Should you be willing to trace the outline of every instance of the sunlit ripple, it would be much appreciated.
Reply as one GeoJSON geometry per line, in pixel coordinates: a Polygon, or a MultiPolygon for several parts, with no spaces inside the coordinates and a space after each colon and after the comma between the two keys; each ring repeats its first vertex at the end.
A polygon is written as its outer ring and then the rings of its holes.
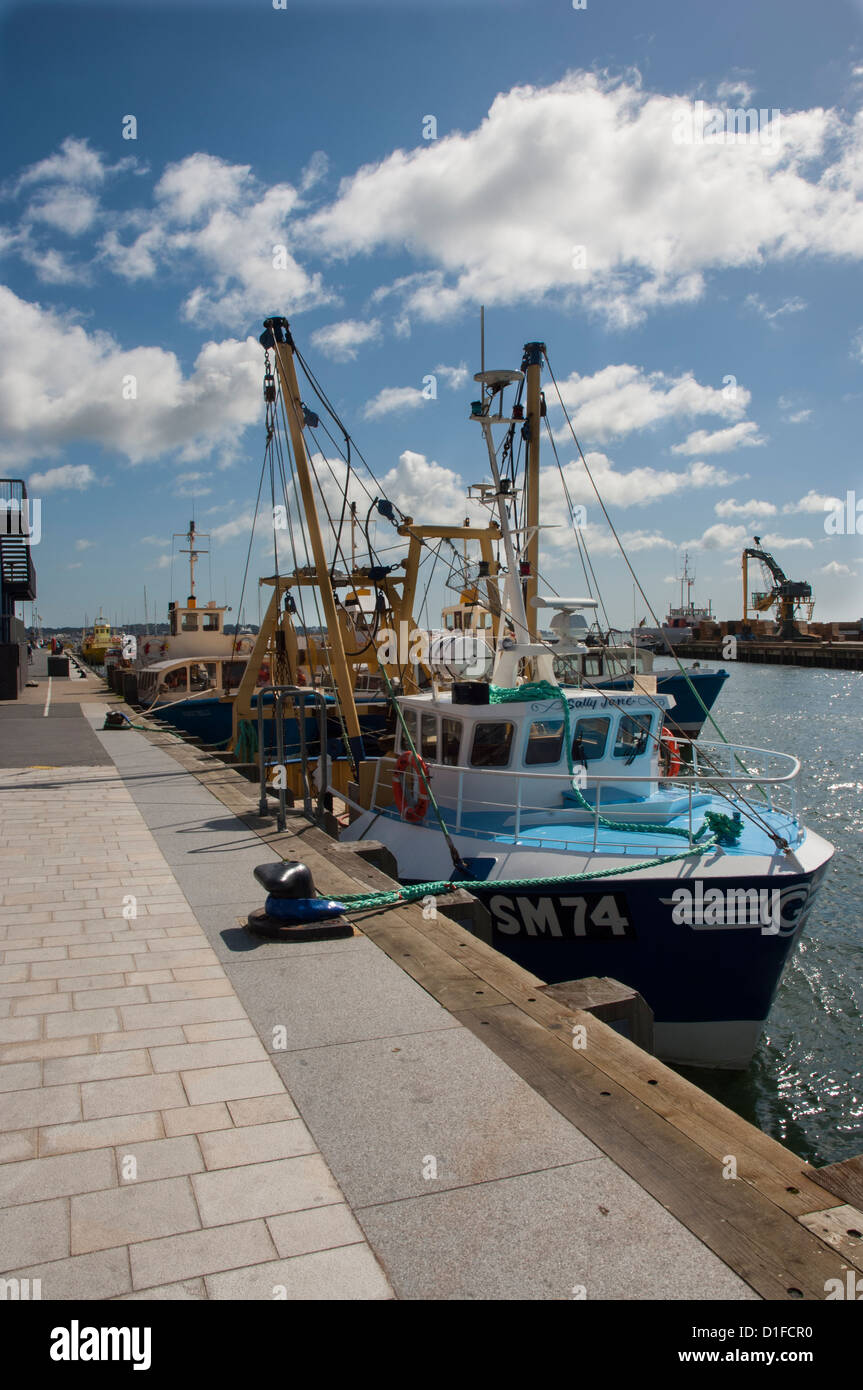
{"type": "Polygon", "coordinates": [[[863,746],[863,674],[727,663],[731,675],[713,712],[730,741],[792,753],[803,763],[801,795],[804,820],[833,843],[837,852],[806,925],[804,939],[786,970],[765,1031],[750,1068],[743,1074],[689,1071],[690,1078],[809,1161],[819,1166],[863,1153],[863,906],[863,746]]]}

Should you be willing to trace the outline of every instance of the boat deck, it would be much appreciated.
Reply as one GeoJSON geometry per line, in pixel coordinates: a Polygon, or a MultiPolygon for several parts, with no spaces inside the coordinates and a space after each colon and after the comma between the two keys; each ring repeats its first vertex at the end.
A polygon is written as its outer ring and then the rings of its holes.
{"type": "MultiPolygon", "coordinates": [[[[464,812],[459,820],[454,810],[441,808],[442,817],[449,830],[460,836],[472,836],[485,842],[529,848],[567,851],[583,849],[586,853],[594,849],[594,834],[598,851],[640,858],[648,854],[672,854],[688,849],[688,813],[673,817],[668,823],[669,828],[682,830],[686,835],[674,835],[660,823],[643,831],[633,829],[621,830],[600,825],[595,832],[593,820],[585,817],[566,823],[559,812],[553,820],[542,821],[537,815],[523,816],[516,838],[514,813],[506,811],[484,811],[464,812]]],[[[776,854],[776,845],[765,828],[746,819],[737,844],[725,846],[725,852],[735,856],[776,854]]],[[[786,814],[775,811],[761,813],[761,820],[778,834],[795,843],[797,833],[786,814]]],[[[729,802],[720,796],[706,799],[692,815],[697,834],[707,811],[729,815],[729,802]]],[[[377,814],[393,819],[401,819],[395,811],[385,809],[377,814]]],[[[610,807],[602,813],[606,819],[615,820],[616,810],[610,807]]],[[[629,807],[628,813],[633,821],[637,821],[637,811],[629,807]]]]}
{"type": "MultiPolygon", "coordinates": [[[[272,1299],[277,1284],[293,1299],[824,1299],[826,1281],[863,1266],[858,1241],[806,1225],[842,1207],[809,1166],[594,1018],[549,998],[538,981],[442,915],[429,919],[418,906],[364,916],[345,941],[290,943],[251,938],[241,924],[263,898],[252,868],[279,858],[304,859],[322,893],[336,895],[388,881],[347,847],[340,849],[295,812],[282,835],[256,813],[256,789],[223,764],[163,733],[101,731],[105,708],[119,703],[88,679],[71,682],[43,715],[42,744],[21,749],[26,704],[0,706],[0,803],[4,899],[1,917],[0,1075],[5,1091],[0,1128],[0,1245],[6,1277],[41,1278],[43,1298],[272,1299]],[[722,1181],[723,1155],[737,1156],[739,1181],[722,1181]],[[587,1029],[587,1049],[571,1046],[574,1025],[587,1029]]],[[[28,704],[46,703],[42,682],[28,704]]]]}

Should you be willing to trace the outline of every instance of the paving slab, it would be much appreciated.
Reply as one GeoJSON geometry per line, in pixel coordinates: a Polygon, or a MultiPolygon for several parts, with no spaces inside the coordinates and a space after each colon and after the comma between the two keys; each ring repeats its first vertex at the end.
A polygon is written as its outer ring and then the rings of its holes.
{"type": "Polygon", "coordinates": [[[383,1261],[398,1296],[424,1299],[566,1300],[757,1299],[757,1295],[609,1159],[601,1157],[593,1161],[442,1192],[428,1190],[422,1197],[358,1209],[356,1217],[383,1261]]]}
{"type": "Polygon", "coordinates": [[[386,1300],[393,1298],[389,1283],[366,1245],[350,1245],[266,1264],[249,1267],[241,1271],[206,1276],[205,1282],[211,1298],[234,1301],[275,1299],[329,1301],[386,1300]]]}
{"type": "Polygon", "coordinates": [[[436,1188],[458,1187],[524,1172],[595,1159],[600,1151],[465,1029],[458,1028],[274,1055],[274,1060],[307,1125],[327,1156],[350,1204],[355,1208],[383,1201],[399,1200],[429,1191],[427,1173],[434,1167],[436,1188]]]}
{"type": "Polygon", "coordinates": [[[40,1297],[44,1300],[60,1301],[99,1300],[118,1297],[131,1289],[128,1251],[123,1247],[85,1255],[79,1255],[10,1271],[5,1277],[37,1279],[41,1282],[40,1297]]]}
{"type": "Polygon", "coordinates": [[[338,953],[295,956],[282,942],[282,956],[270,956],[262,962],[248,961],[225,969],[254,1024],[271,1050],[292,1051],[354,1041],[441,1029],[463,1031],[455,1019],[369,940],[355,937],[346,943],[351,949],[338,953]],[[276,1030],[285,1030],[275,1044],[276,1030]]]}

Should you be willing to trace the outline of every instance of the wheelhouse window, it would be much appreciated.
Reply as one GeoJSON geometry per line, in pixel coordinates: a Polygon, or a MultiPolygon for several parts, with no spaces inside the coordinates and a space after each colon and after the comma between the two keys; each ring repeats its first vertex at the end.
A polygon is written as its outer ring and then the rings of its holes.
{"type": "Polygon", "coordinates": [[[479,722],[475,727],[470,761],[472,767],[504,767],[509,764],[514,727],[511,722],[497,721],[479,722]]]}
{"type": "Polygon", "coordinates": [[[182,631],[198,631],[198,616],[196,612],[184,612],[182,620],[182,631]]]}
{"type": "Polygon", "coordinates": [[[421,717],[421,732],[420,753],[425,762],[437,762],[438,736],[438,723],[437,716],[423,713],[421,717]]]}
{"type": "Polygon", "coordinates": [[[204,613],[203,630],[207,632],[215,632],[219,631],[219,625],[220,615],[217,613],[204,613]]]}
{"type": "Polygon", "coordinates": [[[586,655],[584,658],[584,675],[589,678],[595,678],[601,676],[601,657],[593,655],[586,655]]]}
{"type": "Polygon", "coordinates": [[[564,724],[563,720],[545,720],[532,722],[529,729],[525,755],[525,764],[531,766],[557,764],[560,760],[563,748],[564,724]]]}
{"type": "Polygon", "coordinates": [[[600,759],[604,756],[608,737],[610,722],[608,718],[593,717],[579,719],[576,723],[572,749],[573,761],[583,763],[600,759]]]}
{"type": "Polygon", "coordinates": [[[246,668],[246,664],[242,662],[227,662],[223,664],[223,682],[226,690],[239,686],[246,668]]]}
{"type": "Polygon", "coordinates": [[[449,718],[442,718],[442,733],[441,762],[445,765],[453,766],[458,765],[463,725],[462,721],[449,718]]]}
{"type": "Polygon", "coordinates": [[[652,717],[648,714],[637,717],[625,715],[620,719],[614,749],[614,757],[623,758],[628,762],[641,755],[647,750],[652,717]]]}
{"type": "Polygon", "coordinates": [[[190,688],[194,691],[202,691],[216,688],[217,663],[200,663],[190,667],[190,688]]]}
{"type": "MultiPolygon", "coordinates": [[[[410,740],[415,746],[417,741],[417,714],[415,710],[410,708],[406,708],[402,710],[404,723],[410,736],[410,740]]],[[[400,725],[399,732],[399,747],[400,751],[409,751],[410,744],[405,736],[405,732],[400,725]]]]}

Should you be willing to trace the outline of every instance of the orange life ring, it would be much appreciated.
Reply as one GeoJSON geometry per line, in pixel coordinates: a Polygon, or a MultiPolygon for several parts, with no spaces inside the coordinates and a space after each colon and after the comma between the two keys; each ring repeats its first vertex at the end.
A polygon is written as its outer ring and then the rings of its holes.
{"type": "Polygon", "coordinates": [[[663,764],[663,773],[666,778],[673,778],[679,773],[682,765],[679,745],[667,725],[663,725],[660,736],[660,757],[663,764]]]}
{"type": "Polygon", "coordinates": [[[423,759],[410,751],[404,750],[400,755],[394,767],[392,782],[392,789],[395,802],[400,814],[409,822],[416,823],[424,820],[429,804],[429,799],[425,789],[429,776],[428,768],[423,759]],[[415,802],[409,803],[405,795],[404,775],[411,767],[421,779],[418,797],[415,802]]]}

